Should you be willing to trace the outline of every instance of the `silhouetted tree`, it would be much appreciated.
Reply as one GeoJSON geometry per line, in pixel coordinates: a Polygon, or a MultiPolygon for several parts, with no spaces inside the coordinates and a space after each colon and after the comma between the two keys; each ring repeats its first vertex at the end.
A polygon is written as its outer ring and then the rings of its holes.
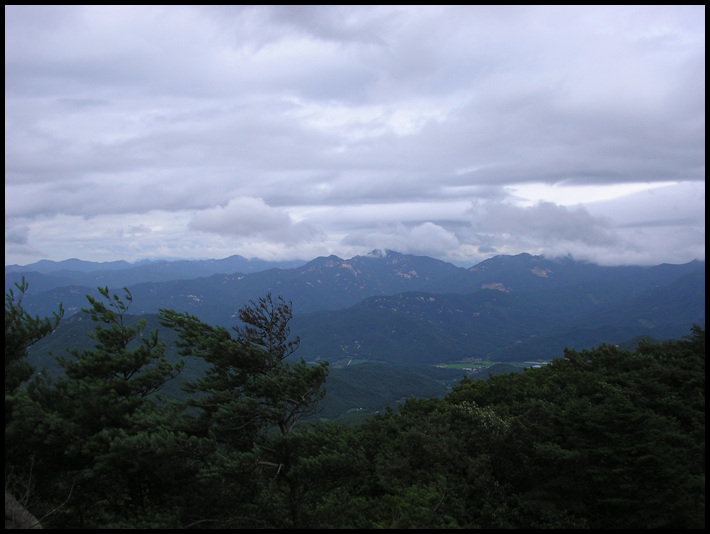
{"type": "Polygon", "coordinates": [[[324,385],[328,371],[327,363],[310,366],[302,358],[293,362],[288,360],[298,346],[298,338],[290,340],[288,323],[292,316],[292,306],[281,298],[274,299],[270,294],[242,307],[237,315],[243,324],[234,327],[236,338],[222,327],[213,327],[188,314],[161,309],[162,323],[178,331],[180,339],[179,345],[184,356],[198,356],[210,365],[203,376],[184,389],[192,395],[186,403],[195,415],[193,430],[197,436],[211,436],[218,444],[205,472],[226,502],[213,503],[233,511],[224,518],[225,524],[273,526],[296,525],[300,514],[296,486],[291,470],[296,460],[293,450],[295,428],[301,418],[314,412],[325,394],[324,385]],[[235,509],[235,494],[240,496],[238,513],[235,509]],[[279,495],[289,503],[283,506],[277,503],[279,495]],[[259,517],[263,523],[254,523],[259,517]]]}

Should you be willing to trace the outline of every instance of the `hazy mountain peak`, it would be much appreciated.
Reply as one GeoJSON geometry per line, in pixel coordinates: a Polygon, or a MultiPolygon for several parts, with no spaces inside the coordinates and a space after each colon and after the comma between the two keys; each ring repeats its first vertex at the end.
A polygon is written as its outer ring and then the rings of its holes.
{"type": "Polygon", "coordinates": [[[376,258],[380,259],[385,258],[388,256],[400,254],[396,252],[388,249],[374,249],[363,257],[370,258],[376,258]]]}

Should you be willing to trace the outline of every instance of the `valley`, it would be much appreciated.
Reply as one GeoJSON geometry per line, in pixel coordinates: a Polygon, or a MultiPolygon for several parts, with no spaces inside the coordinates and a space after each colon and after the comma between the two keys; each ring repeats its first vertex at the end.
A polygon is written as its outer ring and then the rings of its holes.
{"type": "MultiPolygon", "coordinates": [[[[133,320],[147,319],[147,331],[157,330],[171,361],[178,361],[174,332],[160,325],[159,309],[173,309],[193,314],[203,321],[229,329],[236,325],[236,309],[269,292],[293,302],[294,315],[290,324],[292,335],[301,338],[297,357],[313,363],[328,361],[331,368],[322,418],[338,420],[348,414],[356,416],[373,414],[408,397],[442,397],[464,377],[482,378],[544,364],[563,355],[564,349],[587,349],[606,343],[621,344],[640,339],[678,339],[704,317],[704,262],[650,267],[604,267],[568,259],[552,260],[532,255],[498,256],[467,269],[433,259],[390,252],[342,260],[332,255],[286,269],[264,264],[264,270],[248,273],[214,273],[204,277],[205,265],[199,261],[192,271],[189,262],[180,263],[180,274],[191,278],[160,281],[159,271],[124,263],[96,268],[102,264],[41,264],[41,272],[6,267],[6,289],[23,276],[32,281],[22,305],[32,314],[47,316],[62,303],[67,313],[56,331],[30,348],[30,362],[51,374],[58,369],[49,353],[62,354],[67,347],[91,349],[92,322],[79,311],[87,305],[86,296],[98,293],[87,285],[58,285],[42,292],[34,289],[57,283],[58,273],[74,282],[95,282],[110,272],[114,283],[125,282],[133,297],[129,313],[133,320]],[[138,272],[156,279],[130,285],[138,272]],[[69,272],[67,266],[84,269],[69,272]]],[[[165,386],[171,395],[180,396],[180,384],[204,373],[204,362],[189,360],[179,379],[165,386]]],[[[218,264],[227,269],[238,265],[234,260],[218,264]]]]}
{"type": "Polygon", "coordinates": [[[227,514],[226,524],[253,527],[253,519],[271,524],[265,507],[289,504],[292,487],[318,502],[302,525],[380,528],[393,512],[411,509],[409,496],[422,505],[412,525],[463,528],[595,527],[703,524],[701,452],[704,446],[704,262],[643,268],[608,268],[530,256],[496,257],[486,264],[463,269],[424,258],[388,253],[386,257],[315,260],[300,267],[131,285],[127,290],[102,288],[66,286],[6,299],[6,402],[11,414],[5,443],[12,465],[34,470],[43,503],[53,503],[78,476],[89,475],[81,483],[84,503],[100,492],[107,507],[94,517],[67,507],[52,524],[96,525],[108,517],[120,524],[154,524],[161,510],[173,510],[162,525],[176,525],[174,518],[227,514]],[[18,304],[37,314],[54,311],[67,299],[69,313],[58,323],[35,323],[18,304]],[[145,517],[126,514],[125,503],[140,511],[140,487],[148,488],[152,507],[145,517]],[[492,516],[470,519],[470,510],[493,510],[492,516]],[[611,503],[613,513],[600,517],[595,511],[611,503]],[[138,501],[125,500],[138,487],[138,501]],[[228,496],[215,506],[214,494],[228,496]],[[194,495],[209,496],[196,506],[194,495]],[[381,502],[401,504],[380,510],[381,502]]]}

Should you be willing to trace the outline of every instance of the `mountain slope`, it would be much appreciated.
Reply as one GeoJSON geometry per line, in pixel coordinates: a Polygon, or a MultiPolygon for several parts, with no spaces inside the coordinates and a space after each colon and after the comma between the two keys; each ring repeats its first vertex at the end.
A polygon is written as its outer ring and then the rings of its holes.
{"type": "Polygon", "coordinates": [[[469,358],[490,359],[497,361],[520,361],[560,357],[565,347],[582,349],[605,343],[619,343],[634,337],[645,335],[661,339],[680,337],[688,333],[692,324],[704,320],[705,284],[704,267],[660,287],[644,288],[644,284],[613,281],[576,285],[545,290],[511,292],[484,290],[465,295],[418,293],[407,293],[389,297],[373,297],[347,309],[329,312],[321,312],[294,318],[294,329],[301,337],[303,350],[314,359],[337,360],[344,358],[360,358],[397,363],[435,363],[469,358]]]}
{"type": "MultiPolygon", "coordinates": [[[[526,254],[493,258],[469,269],[460,268],[439,260],[387,251],[383,254],[372,254],[344,260],[334,256],[318,258],[296,268],[284,269],[275,268],[252,273],[219,274],[188,280],[171,280],[128,285],[134,297],[133,313],[154,313],[163,307],[191,313],[212,324],[231,325],[241,306],[270,292],[293,302],[295,314],[344,309],[372,296],[392,295],[409,291],[465,294],[488,288],[507,293],[523,291],[548,290],[582,284],[625,297],[666,283],[705,264],[697,262],[681,265],[651,267],[604,267],[568,260],[555,261],[526,254]]],[[[86,305],[85,294],[97,295],[95,279],[87,276],[81,283],[58,287],[43,292],[31,286],[24,303],[32,314],[50,315],[62,301],[69,316],[86,305]]],[[[114,290],[123,287],[100,283],[114,290]]]]}
{"type": "MultiPolygon", "coordinates": [[[[137,284],[130,287],[133,298],[130,314],[155,313],[161,308],[187,312],[212,325],[235,326],[238,308],[270,292],[292,302],[295,315],[291,330],[302,338],[304,358],[334,361],[351,357],[395,363],[433,363],[468,358],[492,358],[505,361],[558,357],[565,346],[580,348],[606,342],[615,343],[642,335],[663,338],[685,335],[691,324],[704,318],[704,262],[650,267],[604,267],[568,259],[552,260],[527,254],[495,257],[468,270],[431,258],[388,252],[343,259],[333,256],[319,258],[293,269],[273,269],[247,274],[218,274],[197,279],[137,284]]],[[[37,294],[30,289],[23,302],[30,314],[50,315],[62,301],[68,317],[86,307],[85,294],[98,295],[95,288],[68,286],[37,294]]]]}
{"type": "Polygon", "coordinates": [[[101,263],[76,260],[67,260],[60,262],[53,262],[45,260],[26,266],[5,266],[5,289],[10,288],[24,276],[36,291],[45,291],[65,286],[74,285],[93,288],[98,286],[121,287],[148,282],[161,282],[194,279],[219,274],[252,273],[275,268],[292,269],[305,263],[300,261],[282,262],[269,262],[261,260],[250,260],[237,255],[217,260],[168,260],[148,261],[132,264],[124,261],[101,263]]]}
{"type": "MultiPolygon", "coordinates": [[[[346,261],[335,256],[318,258],[300,267],[289,269],[276,268],[249,274],[219,274],[191,280],[177,280],[136,284],[128,286],[134,298],[133,313],[155,313],[162,307],[191,313],[212,324],[232,325],[238,309],[250,300],[254,300],[270,292],[293,302],[295,313],[304,313],[325,309],[338,309],[353,305],[366,297],[420,289],[461,269],[445,262],[426,257],[412,256],[389,252],[385,255],[357,256],[346,261]]],[[[73,285],[39,293],[30,292],[24,301],[30,313],[47,316],[62,302],[68,314],[77,313],[86,303],[85,294],[98,295],[96,289],[88,284],[81,286],[73,285]]]]}
{"type": "MultiPolygon", "coordinates": [[[[353,365],[348,363],[331,365],[326,385],[327,396],[320,404],[320,409],[311,420],[326,419],[349,423],[357,422],[406,398],[417,397],[423,398],[442,397],[464,377],[462,370],[441,369],[429,366],[396,366],[367,362],[353,365]]],[[[78,313],[61,323],[57,330],[29,348],[28,361],[46,375],[55,377],[63,372],[50,353],[67,357],[66,349],[91,350],[96,342],[87,335],[94,330],[95,325],[86,314],[78,313]]],[[[176,345],[177,335],[174,331],[161,326],[157,315],[148,314],[143,316],[125,315],[126,324],[132,326],[142,319],[146,321],[146,332],[159,330],[159,340],[166,342],[166,357],[173,363],[182,359],[185,365],[180,375],[166,384],[161,393],[175,399],[183,399],[186,395],[179,387],[187,381],[193,381],[204,373],[207,364],[200,358],[194,357],[181,358],[176,345]]]]}

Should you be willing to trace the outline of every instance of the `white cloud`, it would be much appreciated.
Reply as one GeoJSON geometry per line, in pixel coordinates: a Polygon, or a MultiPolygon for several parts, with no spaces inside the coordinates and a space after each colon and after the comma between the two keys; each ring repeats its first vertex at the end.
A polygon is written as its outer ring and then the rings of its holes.
{"type": "Polygon", "coordinates": [[[592,216],[583,208],[579,207],[571,209],[548,202],[540,202],[532,206],[525,207],[496,203],[482,203],[473,205],[470,212],[470,226],[467,232],[469,242],[478,242],[485,246],[492,246],[501,251],[513,250],[546,251],[552,255],[569,254],[573,248],[582,245],[589,247],[613,247],[621,244],[610,220],[592,216]]]}
{"type": "Polygon", "coordinates": [[[220,206],[197,212],[190,224],[191,229],[214,233],[247,236],[259,233],[281,231],[290,227],[292,223],[289,215],[267,205],[259,198],[236,198],[229,201],[225,207],[220,206]]]}
{"type": "Polygon", "coordinates": [[[427,222],[413,227],[409,227],[402,224],[377,229],[357,230],[343,237],[343,244],[357,247],[361,250],[395,250],[400,252],[449,258],[453,258],[460,244],[453,232],[447,230],[441,226],[430,222],[427,222]]]}
{"type": "Polygon", "coordinates": [[[574,253],[606,261],[623,261],[630,249],[646,262],[669,257],[662,251],[669,240],[679,261],[704,256],[704,230],[698,230],[698,210],[704,211],[705,147],[705,6],[392,6],[6,6],[6,228],[24,229],[6,233],[6,261],[29,263],[43,256],[60,259],[88,254],[108,259],[226,255],[251,247],[263,255],[309,258],[315,253],[365,253],[372,244],[472,262],[497,252],[574,253]],[[639,200],[645,193],[673,183],[703,185],[701,206],[695,197],[691,216],[672,215],[663,206],[639,200]]]}

